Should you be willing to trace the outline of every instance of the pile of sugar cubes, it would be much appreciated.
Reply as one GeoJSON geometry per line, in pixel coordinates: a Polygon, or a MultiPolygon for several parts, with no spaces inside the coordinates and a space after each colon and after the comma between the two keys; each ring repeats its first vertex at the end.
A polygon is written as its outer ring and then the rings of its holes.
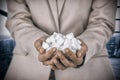
{"type": "Polygon", "coordinates": [[[81,49],[81,41],[75,38],[73,34],[74,33],[70,33],[66,35],[63,35],[59,33],[54,32],[51,36],[46,39],[44,43],[43,41],[42,47],[47,51],[52,48],[55,47],[59,50],[65,51],[63,50],[66,48],[68,48],[75,53],[76,53],[76,50],[81,49]]]}

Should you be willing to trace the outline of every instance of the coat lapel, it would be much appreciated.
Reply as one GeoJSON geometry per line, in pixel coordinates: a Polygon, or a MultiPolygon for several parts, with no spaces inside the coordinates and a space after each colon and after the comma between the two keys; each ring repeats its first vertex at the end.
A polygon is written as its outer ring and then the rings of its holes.
{"type": "Polygon", "coordinates": [[[58,0],[58,5],[57,3],[58,6],[58,10],[60,16],[63,9],[64,5],[64,4],[66,0],[58,0]]]}
{"type": "Polygon", "coordinates": [[[48,0],[49,5],[51,10],[51,12],[53,16],[54,20],[56,24],[57,30],[59,26],[58,19],[57,7],[56,0],[48,0]]]}
{"type": "Polygon", "coordinates": [[[66,0],[57,0],[57,3],[56,0],[48,0],[49,6],[51,10],[51,12],[53,16],[57,29],[58,32],[59,30],[59,17],[63,9],[63,8],[65,1],[66,0]]]}

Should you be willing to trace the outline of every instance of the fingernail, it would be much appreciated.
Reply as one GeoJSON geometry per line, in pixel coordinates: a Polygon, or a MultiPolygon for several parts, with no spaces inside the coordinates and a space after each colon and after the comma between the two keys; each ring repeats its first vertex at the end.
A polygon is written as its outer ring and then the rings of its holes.
{"type": "Polygon", "coordinates": [[[39,49],[41,53],[42,53],[42,49],[39,49]]]}
{"type": "Polygon", "coordinates": [[[57,56],[60,57],[60,55],[61,54],[57,53],[57,56]]]}
{"type": "Polygon", "coordinates": [[[68,54],[69,50],[70,49],[65,49],[65,53],[66,51],[68,54]]]}
{"type": "Polygon", "coordinates": [[[53,48],[53,52],[56,51],[56,48],[53,48]]]}
{"type": "Polygon", "coordinates": [[[80,52],[79,57],[81,57],[81,53],[80,52]]]}
{"type": "Polygon", "coordinates": [[[41,51],[42,54],[44,51],[44,49],[40,49],[41,51]]]}

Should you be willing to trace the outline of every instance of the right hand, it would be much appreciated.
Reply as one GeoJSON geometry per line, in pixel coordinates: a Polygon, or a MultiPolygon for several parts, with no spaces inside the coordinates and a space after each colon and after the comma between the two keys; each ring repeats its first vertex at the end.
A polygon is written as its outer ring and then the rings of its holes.
{"type": "Polygon", "coordinates": [[[38,57],[39,61],[43,62],[48,60],[53,57],[55,52],[56,52],[56,48],[53,48],[46,52],[46,50],[42,47],[42,43],[45,41],[48,36],[42,36],[41,38],[35,41],[35,44],[34,42],[35,47],[39,53],[38,57]]]}

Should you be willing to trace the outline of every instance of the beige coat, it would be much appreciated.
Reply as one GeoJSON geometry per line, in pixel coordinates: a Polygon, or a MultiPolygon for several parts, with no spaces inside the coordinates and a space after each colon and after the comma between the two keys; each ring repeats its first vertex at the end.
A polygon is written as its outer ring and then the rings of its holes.
{"type": "Polygon", "coordinates": [[[39,38],[44,35],[50,35],[54,32],[58,32],[63,34],[67,34],[68,33],[73,32],[76,38],[82,39],[87,45],[88,47],[88,51],[86,54],[85,63],[79,68],[70,68],[63,71],[57,70],[55,71],[56,79],[57,80],[114,80],[112,71],[110,63],[108,59],[108,55],[105,47],[107,42],[112,34],[114,30],[116,6],[116,0],[56,0],[44,0],[7,0],[8,2],[8,9],[9,13],[7,23],[7,27],[11,33],[16,42],[16,46],[14,50],[14,55],[11,63],[5,78],[5,80],[48,80],[49,75],[50,71],[50,67],[42,65],[42,63],[38,61],[38,53],[35,48],[34,45],[35,40],[39,38]]]}

